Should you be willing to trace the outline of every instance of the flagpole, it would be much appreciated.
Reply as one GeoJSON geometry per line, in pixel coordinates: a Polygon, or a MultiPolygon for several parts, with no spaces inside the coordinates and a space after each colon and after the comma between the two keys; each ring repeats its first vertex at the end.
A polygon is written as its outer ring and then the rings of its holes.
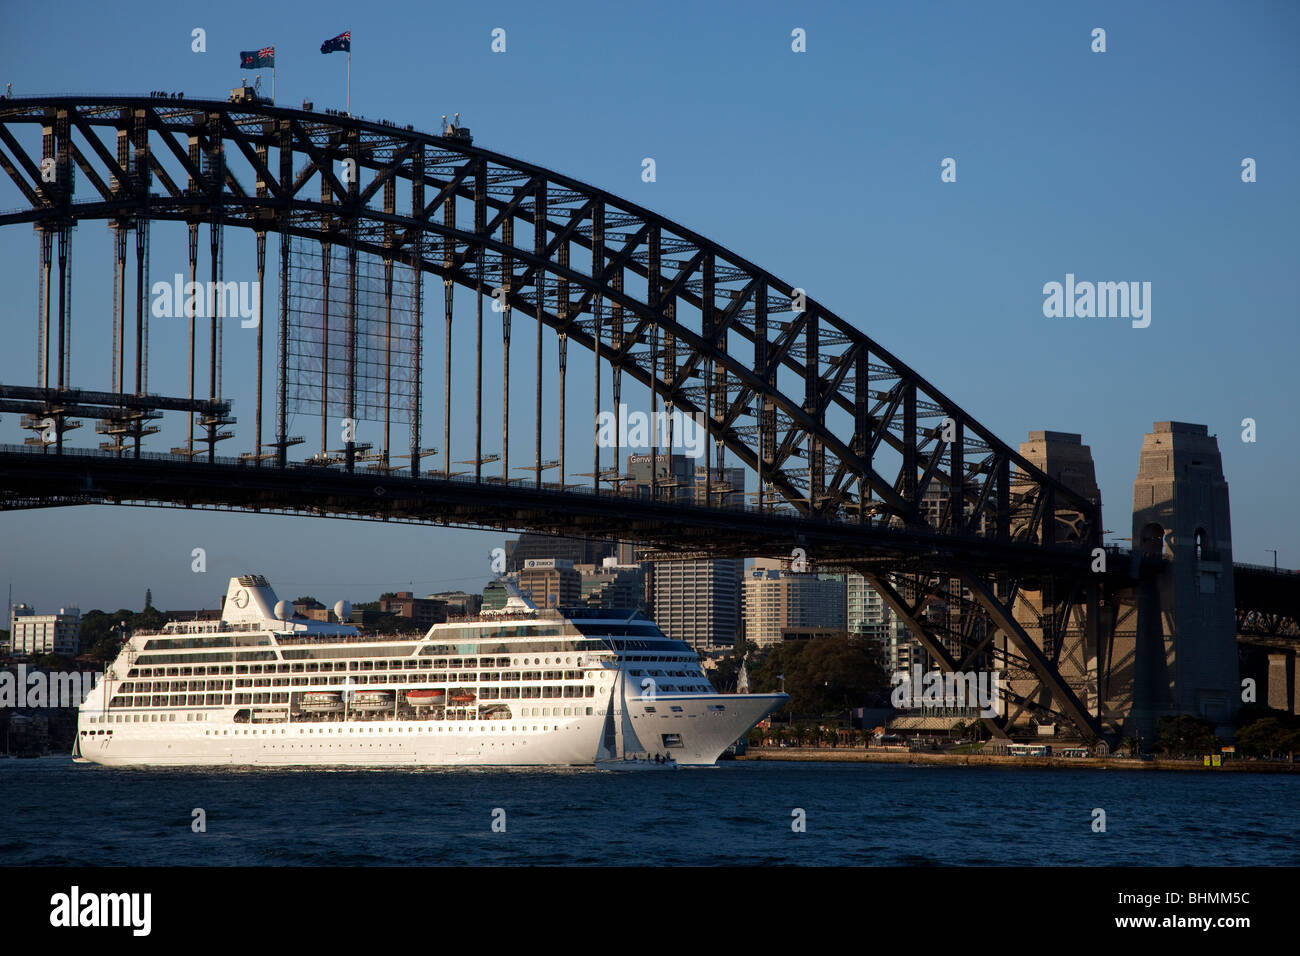
{"type": "Polygon", "coordinates": [[[350,66],[351,60],[350,43],[349,41],[347,75],[347,113],[350,118],[350,66]]]}

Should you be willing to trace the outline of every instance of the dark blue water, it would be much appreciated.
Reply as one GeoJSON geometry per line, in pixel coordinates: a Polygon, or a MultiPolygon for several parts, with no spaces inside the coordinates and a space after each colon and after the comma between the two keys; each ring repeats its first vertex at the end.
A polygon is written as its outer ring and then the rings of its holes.
{"type": "Polygon", "coordinates": [[[0,761],[0,865],[493,865],[527,863],[554,865],[1256,865],[1300,865],[1295,821],[1300,817],[1300,775],[994,769],[760,761],[665,773],[613,773],[585,770],[156,771],[111,769],[61,758],[0,761]],[[192,809],[206,810],[207,833],[191,832],[192,809]],[[1092,832],[1092,809],[1106,810],[1107,832],[1092,832]],[[505,810],[506,833],[491,831],[494,807],[505,810]],[[795,807],[806,813],[806,833],[791,831],[795,807]]]}

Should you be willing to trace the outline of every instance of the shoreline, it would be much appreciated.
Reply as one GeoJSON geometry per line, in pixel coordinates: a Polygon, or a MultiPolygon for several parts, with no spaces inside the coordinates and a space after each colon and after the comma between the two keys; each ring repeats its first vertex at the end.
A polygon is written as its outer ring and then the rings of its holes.
{"type": "Polygon", "coordinates": [[[784,761],[838,763],[847,762],[916,765],[991,767],[1009,769],[1088,769],[1130,771],[1160,771],[1284,773],[1300,773],[1300,764],[1229,759],[1219,767],[1205,766],[1200,761],[1168,759],[1141,760],[1124,757],[1091,757],[1085,758],[1008,756],[988,754],[948,754],[925,752],[888,751],[851,748],[776,748],[750,747],[747,753],[736,757],[738,761],[780,760],[784,761]]]}

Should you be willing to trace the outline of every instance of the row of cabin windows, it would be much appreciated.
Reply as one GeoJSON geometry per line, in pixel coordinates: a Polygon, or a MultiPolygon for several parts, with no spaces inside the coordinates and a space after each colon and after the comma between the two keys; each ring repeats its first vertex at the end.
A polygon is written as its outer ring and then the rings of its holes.
{"type": "MultiPolygon", "coordinates": [[[[443,675],[382,673],[378,671],[373,675],[347,675],[353,683],[379,682],[394,683],[448,683],[453,682],[468,683],[506,681],[532,682],[544,680],[582,680],[584,675],[582,671],[520,672],[449,672],[443,675]]],[[[177,681],[154,681],[125,682],[120,689],[123,693],[146,690],[161,691],[230,689],[230,681],[177,681]]],[[[338,683],[338,678],[318,676],[308,677],[262,677],[236,679],[236,686],[313,686],[338,683]]],[[[269,667],[266,673],[275,673],[269,667]]]]}
{"type": "Polygon", "coordinates": [[[178,707],[191,706],[218,706],[227,705],[232,702],[231,695],[218,693],[214,694],[190,694],[115,696],[110,703],[110,708],[178,707]]]}
{"type": "MultiPolygon", "coordinates": [[[[304,674],[339,672],[396,671],[428,669],[429,661],[399,660],[386,661],[354,660],[353,661],[269,664],[265,665],[215,665],[204,667],[131,668],[128,674],[129,679],[215,675],[304,674]]],[[[438,675],[438,679],[469,681],[481,680],[582,680],[584,672],[580,670],[535,671],[484,672],[476,677],[474,672],[449,673],[445,675],[438,675]]],[[[456,658],[456,671],[465,666],[476,666],[474,658],[463,662],[456,658]]],[[[491,666],[489,659],[483,659],[483,665],[491,666]]]]}
{"type": "MultiPolygon", "coordinates": [[[[516,666],[551,664],[552,658],[523,658],[520,662],[509,658],[396,658],[379,660],[371,659],[344,661],[319,661],[266,664],[250,664],[130,668],[129,677],[159,677],[275,673],[288,674],[342,671],[399,670],[459,670],[463,668],[502,668],[516,666]]],[[[560,677],[558,671],[548,671],[546,679],[575,679],[566,675],[571,673],[581,675],[580,671],[567,672],[565,677],[560,677]]],[[[573,665],[573,658],[565,658],[564,663],[573,665]]],[[[558,666],[562,661],[555,657],[554,662],[558,666]]]]}
{"type": "MultiPolygon", "coordinates": [[[[217,706],[232,704],[231,694],[205,694],[135,695],[117,694],[112,700],[109,706],[116,708],[203,706],[217,706]]],[[[542,687],[507,688],[491,687],[480,688],[476,695],[479,700],[530,699],[578,699],[595,696],[595,686],[546,686],[542,687]]],[[[234,704],[257,703],[288,703],[289,693],[279,692],[236,693],[233,698],[234,704]]]]}
{"type": "MultiPolygon", "coordinates": [[[[130,669],[128,677],[183,677],[213,675],[275,673],[315,673],[347,670],[352,671],[385,670],[458,670],[464,668],[502,668],[517,666],[562,664],[560,658],[525,658],[521,659],[484,657],[480,658],[396,658],[387,660],[317,661],[265,664],[232,664],[200,666],[140,667],[130,669]]],[[[638,662],[693,663],[698,661],[686,656],[631,655],[626,660],[638,662]]],[[[572,665],[574,658],[564,658],[562,663],[572,665]]],[[[573,679],[548,676],[542,679],[573,679]]],[[[547,671],[548,675],[559,672],[547,671]]]]}
{"type": "MultiPolygon", "coordinates": [[[[524,707],[519,710],[519,716],[548,717],[593,715],[593,707],[572,706],[568,707],[524,707]]],[[[476,708],[448,708],[444,711],[437,711],[431,715],[432,719],[462,720],[493,719],[510,719],[508,714],[480,716],[476,708]]],[[[168,714],[118,715],[89,718],[91,723],[106,722],[142,722],[175,721],[176,713],[168,714]]],[[[263,704],[288,703],[287,695],[253,694],[236,694],[233,704],[263,704]]],[[[186,720],[205,720],[207,715],[186,713],[186,720]]],[[[190,700],[188,706],[203,705],[203,702],[190,700]]],[[[120,705],[116,698],[112,706],[130,706],[120,705]]],[[[654,713],[653,708],[647,708],[648,712],[654,713]]],[[[154,702],[152,706],[165,706],[154,702]]],[[[232,703],[228,697],[224,703],[232,703]]],[[[151,706],[147,703],[135,706],[151,706]]]]}
{"type": "MultiPolygon", "coordinates": [[[[409,659],[302,662],[270,664],[249,664],[194,666],[150,667],[130,668],[128,678],[147,678],[273,674],[313,674],[317,673],[422,670],[460,670],[467,667],[508,667],[513,662],[508,658],[452,658],[448,659],[409,659]]],[[[499,680],[581,680],[584,672],[576,670],[549,670],[502,673],[499,680]]],[[[634,657],[628,659],[637,660],[691,663],[688,657],[634,657]]],[[[703,676],[698,667],[692,672],[669,671],[669,676],[703,676]]],[[[474,680],[463,673],[459,677],[449,674],[446,679],[474,680]]],[[[531,659],[534,666],[550,659],[531,659]]],[[[662,670],[649,671],[653,676],[663,676],[662,670]]],[[[495,680],[497,676],[489,674],[480,679],[495,680]]],[[[531,660],[525,657],[522,663],[526,666],[531,660]]],[[[643,671],[633,670],[633,675],[640,675],[643,671]]]]}

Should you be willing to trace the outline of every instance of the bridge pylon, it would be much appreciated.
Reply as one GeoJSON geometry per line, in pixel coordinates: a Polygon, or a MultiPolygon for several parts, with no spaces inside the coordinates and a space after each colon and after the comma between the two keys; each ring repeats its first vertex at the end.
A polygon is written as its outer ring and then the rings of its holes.
{"type": "Polygon", "coordinates": [[[1211,720],[1220,736],[1229,736],[1240,701],[1229,497],[1216,438],[1202,425],[1168,421],[1155,423],[1153,431],[1145,436],[1134,490],[1133,545],[1152,569],[1142,574],[1136,596],[1136,625],[1128,640],[1132,642],[1132,671],[1111,682],[1111,693],[1128,695],[1133,703],[1123,722],[1125,736],[1140,736],[1144,742],[1155,740],[1156,722],[1162,716],[1184,714],[1211,720]]]}

